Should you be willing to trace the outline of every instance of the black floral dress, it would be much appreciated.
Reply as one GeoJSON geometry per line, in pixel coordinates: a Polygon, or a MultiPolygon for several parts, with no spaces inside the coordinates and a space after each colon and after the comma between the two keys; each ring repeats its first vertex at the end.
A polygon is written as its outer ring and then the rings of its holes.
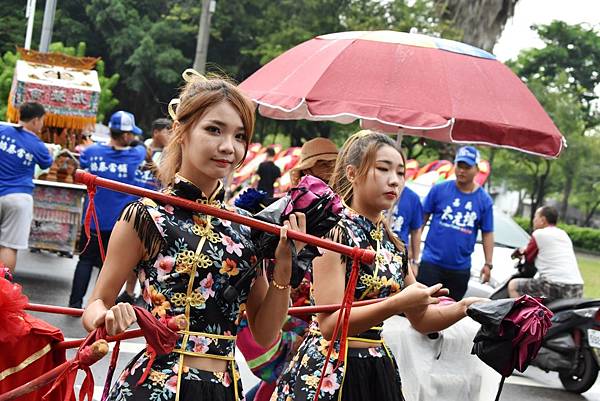
{"type": "MultiPolygon", "coordinates": [[[[131,204],[124,211],[120,219],[131,221],[147,249],[154,253],[150,259],[139,264],[136,270],[143,289],[143,298],[148,308],[155,317],[163,320],[180,315],[186,315],[188,328],[180,332],[180,338],[173,353],[156,358],[147,377],[142,383],[138,383],[151,357],[148,349],[135,357],[121,374],[108,399],[112,401],[147,400],[240,400],[242,395],[241,383],[234,359],[237,324],[250,290],[250,279],[238,288],[239,296],[233,301],[224,301],[223,291],[256,263],[256,254],[248,227],[170,205],[144,198],[131,204]],[[183,366],[184,355],[206,357],[229,361],[227,370],[223,372],[209,372],[183,366]]],[[[189,181],[178,175],[172,188],[165,190],[169,194],[224,209],[223,193],[222,185],[208,198],[189,181]]]]}
{"type": "MultiPolygon", "coordinates": [[[[333,342],[334,347],[322,385],[318,400],[375,400],[380,401],[403,400],[397,367],[390,352],[383,342],[380,335],[382,324],[354,337],[348,339],[374,343],[372,348],[347,348],[346,360],[341,362],[338,368],[334,370],[340,350],[340,340],[333,342]]],[[[355,300],[382,298],[395,294],[403,288],[408,265],[406,253],[397,250],[381,224],[375,224],[346,207],[340,221],[330,234],[330,238],[350,246],[376,250],[376,262],[372,265],[361,264],[355,295],[355,300]]],[[[315,320],[311,325],[309,332],[290,365],[280,378],[272,400],[283,401],[299,400],[306,401],[314,401],[321,374],[331,342],[324,339],[315,320]]],[[[352,260],[344,257],[346,264],[346,285],[351,272],[352,260]]]]}

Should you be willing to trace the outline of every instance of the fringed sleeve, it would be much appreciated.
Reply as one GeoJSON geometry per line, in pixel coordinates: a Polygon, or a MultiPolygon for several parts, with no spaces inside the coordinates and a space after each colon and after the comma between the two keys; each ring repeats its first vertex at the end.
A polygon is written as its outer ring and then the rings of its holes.
{"type": "MultiPolygon", "coordinates": [[[[353,247],[354,245],[348,233],[348,228],[344,225],[343,220],[340,220],[325,236],[324,238],[334,242],[353,247]]],[[[348,257],[341,255],[342,262],[347,263],[348,257]]]]}
{"type": "Polygon", "coordinates": [[[166,243],[149,211],[147,206],[140,201],[136,201],[127,205],[123,210],[118,220],[127,221],[125,222],[133,223],[133,227],[144,247],[149,257],[154,258],[160,251],[160,250],[166,243]]]}

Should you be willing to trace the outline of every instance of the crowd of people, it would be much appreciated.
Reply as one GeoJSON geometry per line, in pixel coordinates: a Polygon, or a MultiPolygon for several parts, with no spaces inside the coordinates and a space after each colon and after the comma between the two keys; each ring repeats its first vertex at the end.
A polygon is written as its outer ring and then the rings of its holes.
{"type": "MultiPolygon", "coordinates": [[[[353,259],[325,250],[312,260],[312,268],[302,280],[303,294],[290,286],[295,255],[306,245],[286,238],[288,229],[306,232],[307,222],[303,213],[291,213],[281,228],[271,273],[258,263],[261,254],[247,226],[147,198],[139,198],[99,188],[94,199],[99,221],[92,222],[90,242],[83,233],[69,303],[72,308],[86,307],[81,321],[88,331],[104,325],[109,335],[119,334],[135,323],[134,288],[139,283],[144,306],[161,322],[183,318],[185,323],[174,351],[157,357],[149,347],[139,353],[127,365],[108,396],[108,400],[241,400],[244,396],[233,354],[242,314],[255,343],[265,351],[263,363],[281,340],[283,323],[290,305],[301,299],[311,305],[341,304],[352,270],[353,259]],[[86,305],[82,304],[94,266],[102,269],[86,305]],[[238,292],[234,300],[224,296],[225,289],[235,283],[238,292]],[[253,280],[239,280],[248,271],[253,280]],[[102,261],[100,243],[107,249],[102,261]],[[96,223],[101,234],[94,239],[96,223]]],[[[472,251],[480,231],[486,260],[481,269],[482,282],[490,279],[494,243],[493,204],[491,197],[475,182],[480,154],[473,146],[460,147],[455,157],[456,179],[434,185],[423,202],[405,184],[406,159],[397,144],[386,135],[363,129],[348,138],[339,151],[333,141],[319,137],[303,144],[300,160],[292,172],[292,184],[297,186],[302,175],[312,175],[328,183],[344,202],[339,221],[326,237],[332,241],[377,252],[374,264],[360,263],[354,300],[382,299],[376,303],[351,308],[347,343],[333,336],[340,311],[312,315],[297,343],[277,352],[280,375],[273,376],[266,391],[259,386],[246,394],[248,400],[403,400],[401,382],[396,364],[380,334],[383,320],[402,313],[416,330],[427,333],[444,329],[465,317],[468,306],[484,299],[464,296],[470,276],[472,251]],[[430,220],[427,239],[421,252],[421,232],[430,220]],[[456,302],[439,306],[441,296],[451,296],[456,302]]],[[[231,211],[225,200],[223,180],[242,164],[254,132],[255,108],[239,89],[225,79],[187,75],[173,119],[157,119],[152,127],[152,137],[144,144],[133,114],[120,110],[109,119],[110,143],[86,146],[80,153],[80,166],[98,176],[130,184],[162,189],[165,193],[231,211]]],[[[36,135],[43,124],[44,108],[33,103],[21,106],[19,127],[0,127],[0,260],[14,271],[17,250],[26,248],[32,212],[33,166],[48,167],[53,159],[36,135]]],[[[582,296],[582,283],[567,235],[556,227],[557,215],[551,208],[542,208],[537,211],[532,242],[520,252],[535,263],[542,277],[518,281],[508,288],[512,297],[526,292],[541,296],[582,296]]],[[[266,160],[258,166],[258,189],[273,197],[273,185],[282,173],[273,161],[275,152],[269,147],[266,160]]],[[[246,210],[234,208],[235,212],[248,216],[246,210]]]]}

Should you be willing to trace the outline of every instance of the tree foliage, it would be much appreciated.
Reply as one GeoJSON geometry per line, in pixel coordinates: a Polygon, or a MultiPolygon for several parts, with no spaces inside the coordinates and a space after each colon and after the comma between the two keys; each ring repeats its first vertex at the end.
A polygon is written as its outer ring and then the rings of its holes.
{"type": "Polygon", "coordinates": [[[494,167],[503,174],[514,187],[527,188],[532,201],[532,214],[536,207],[543,204],[548,194],[560,202],[561,216],[566,216],[571,198],[587,212],[586,224],[590,223],[591,216],[598,207],[592,199],[596,191],[596,179],[588,171],[598,171],[598,156],[600,152],[598,140],[593,134],[600,122],[597,105],[598,97],[594,90],[600,82],[598,67],[600,59],[600,34],[593,29],[578,25],[569,25],[557,20],[549,24],[537,26],[535,29],[546,44],[545,48],[524,50],[509,64],[528,86],[536,96],[566,139],[568,146],[557,161],[542,160],[516,154],[512,159],[516,161],[516,170],[509,165],[499,170],[496,162],[494,167]]]}

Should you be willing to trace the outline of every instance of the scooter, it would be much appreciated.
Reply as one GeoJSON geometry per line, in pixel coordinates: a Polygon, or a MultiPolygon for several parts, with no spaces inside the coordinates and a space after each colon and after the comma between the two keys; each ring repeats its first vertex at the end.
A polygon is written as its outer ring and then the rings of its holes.
{"type": "MultiPolygon", "coordinates": [[[[554,314],[551,320],[552,324],[545,337],[538,354],[531,364],[547,372],[552,371],[558,372],[560,381],[566,390],[570,392],[580,394],[585,392],[593,386],[598,376],[600,363],[600,299],[586,299],[574,298],[556,300],[545,304],[554,314]]],[[[508,298],[508,283],[514,278],[532,278],[536,272],[534,266],[520,259],[516,266],[517,272],[502,285],[491,295],[490,299],[508,298]]]]}

